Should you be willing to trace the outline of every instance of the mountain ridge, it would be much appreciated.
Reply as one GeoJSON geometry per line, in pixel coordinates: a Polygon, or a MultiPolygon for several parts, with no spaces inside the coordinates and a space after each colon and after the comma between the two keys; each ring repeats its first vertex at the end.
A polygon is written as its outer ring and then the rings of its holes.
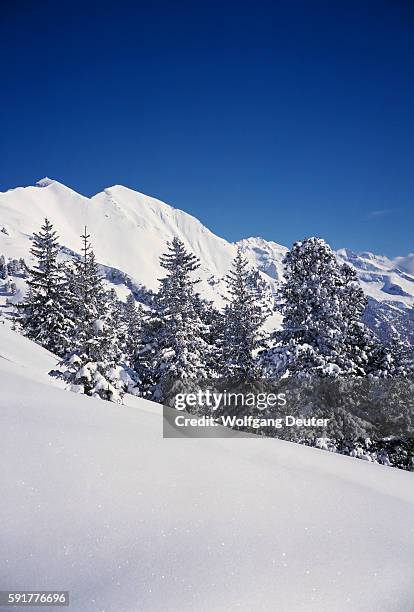
{"type": "MultiPolygon", "coordinates": [[[[159,264],[159,257],[165,250],[166,242],[177,235],[200,260],[200,293],[207,299],[222,306],[225,287],[222,279],[229,271],[237,248],[241,249],[251,265],[257,268],[273,294],[283,279],[283,258],[288,249],[279,243],[259,237],[244,238],[236,242],[230,242],[215,234],[195,217],[160,200],[121,185],[113,185],[90,197],[86,197],[56,180],[45,177],[32,186],[14,188],[0,194],[0,255],[16,258],[22,257],[30,264],[31,237],[40,227],[45,217],[49,218],[58,234],[63,248],[79,254],[81,245],[79,236],[86,224],[91,237],[97,260],[103,267],[108,278],[110,269],[114,269],[119,280],[120,270],[129,278],[120,294],[126,295],[126,289],[134,283],[155,291],[163,271],[159,264]]],[[[345,247],[336,251],[337,259],[354,267],[365,292],[370,299],[370,308],[376,309],[375,303],[382,304],[377,313],[368,313],[372,320],[380,312],[382,322],[386,313],[391,321],[395,307],[405,315],[414,306],[414,253],[392,259],[366,251],[359,254],[345,247]]],[[[276,326],[280,321],[280,315],[273,322],[276,326]]],[[[116,282],[118,292],[122,283],[116,282]]]]}

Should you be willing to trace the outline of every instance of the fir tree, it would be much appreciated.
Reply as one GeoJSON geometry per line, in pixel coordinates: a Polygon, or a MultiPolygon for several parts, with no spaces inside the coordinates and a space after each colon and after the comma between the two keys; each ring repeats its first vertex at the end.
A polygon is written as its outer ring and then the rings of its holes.
{"type": "Polygon", "coordinates": [[[71,386],[72,390],[112,401],[120,401],[124,390],[124,386],[120,377],[120,370],[118,365],[120,354],[118,343],[117,330],[112,321],[111,295],[104,290],[103,281],[90,242],[86,227],[82,239],[82,254],[79,259],[75,259],[67,275],[67,282],[70,289],[71,307],[74,317],[77,322],[76,332],[72,337],[72,350],[59,365],[60,369],[60,376],[71,386]]]}
{"type": "Polygon", "coordinates": [[[363,323],[362,319],[367,303],[367,299],[358,281],[356,271],[345,263],[340,270],[342,275],[343,283],[341,294],[341,302],[343,317],[343,333],[342,337],[343,343],[342,349],[346,356],[346,374],[354,376],[367,376],[382,378],[399,375],[406,375],[409,371],[406,358],[407,352],[406,348],[396,335],[392,337],[388,346],[384,345],[374,333],[363,323]]]}
{"type": "Polygon", "coordinates": [[[371,330],[364,325],[361,318],[366,306],[366,298],[358,282],[355,271],[348,265],[340,266],[329,246],[322,239],[312,238],[295,244],[285,259],[285,272],[286,284],[281,287],[282,306],[284,315],[283,328],[274,338],[281,341],[264,356],[268,375],[280,377],[286,373],[305,380],[294,381],[288,409],[299,414],[310,409],[313,415],[329,418],[329,427],[326,435],[333,439],[334,446],[354,448],[358,438],[371,436],[375,430],[375,421],[382,413],[397,414],[397,419],[410,418],[403,385],[393,390],[391,394],[389,385],[381,386],[379,382],[371,379],[389,378],[401,372],[392,351],[381,343],[371,330]]]}
{"type": "Polygon", "coordinates": [[[226,277],[228,295],[222,321],[217,323],[221,332],[218,337],[221,354],[221,376],[243,381],[258,378],[261,374],[261,369],[257,357],[258,350],[263,348],[264,342],[263,324],[270,313],[264,299],[264,289],[258,272],[250,269],[247,260],[239,249],[233,263],[232,269],[226,277]]]}
{"type": "Polygon", "coordinates": [[[73,321],[68,314],[67,308],[68,304],[68,298],[62,264],[58,264],[57,257],[60,250],[57,235],[48,219],[46,219],[39,233],[35,233],[31,253],[37,260],[36,265],[28,271],[29,276],[27,282],[29,289],[25,300],[21,306],[25,315],[23,327],[27,336],[58,355],[64,355],[69,345],[69,337],[74,327],[73,321]]]}
{"type": "Polygon", "coordinates": [[[284,318],[283,323],[282,344],[289,346],[293,349],[296,345],[309,348],[309,358],[312,362],[314,353],[329,358],[333,353],[341,334],[341,307],[338,290],[342,283],[338,265],[334,255],[329,247],[323,240],[316,238],[310,238],[302,242],[295,243],[284,259],[286,281],[281,288],[284,318]]]}
{"type": "Polygon", "coordinates": [[[353,269],[349,265],[339,266],[334,253],[324,240],[317,238],[309,238],[304,241],[295,243],[284,259],[286,282],[281,286],[282,310],[284,316],[282,333],[278,334],[285,351],[276,350],[275,354],[280,358],[283,353],[282,361],[289,371],[300,375],[337,376],[341,375],[364,376],[375,369],[374,356],[379,347],[375,337],[362,322],[361,317],[366,306],[366,299],[353,269]]]}
{"type": "Polygon", "coordinates": [[[353,376],[366,376],[373,368],[374,355],[380,344],[371,330],[366,327],[362,320],[362,316],[367,306],[367,299],[358,281],[356,271],[347,264],[340,266],[341,284],[338,288],[342,321],[336,358],[338,364],[341,368],[342,373],[353,376]]]}
{"type": "Polygon", "coordinates": [[[5,280],[6,280],[9,274],[9,269],[4,255],[0,255],[0,279],[5,280]]]}
{"type": "Polygon", "coordinates": [[[122,306],[122,311],[119,313],[122,321],[122,330],[124,338],[123,342],[123,346],[128,363],[132,365],[134,361],[141,331],[143,315],[142,308],[136,301],[132,293],[130,293],[126,301],[122,306]]]}
{"type": "Polygon", "coordinates": [[[207,373],[205,363],[206,344],[203,338],[206,330],[199,312],[199,298],[195,290],[197,279],[193,279],[192,274],[200,267],[197,258],[186,250],[183,243],[176,236],[168,246],[168,250],[160,259],[160,264],[167,272],[166,276],[160,280],[160,288],[154,302],[154,307],[148,314],[143,323],[140,345],[137,352],[136,367],[143,394],[161,402],[166,400],[167,396],[174,386],[180,385],[185,381],[205,377],[207,373]]]}
{"type": "Polygon", "coordinates": [[[203,324],[202,331],[202,337],[205,344],[205,355],[206,370],[208,378],[213,379],[222,375],[222,361],[223,349],[224,327],[224,314],[216,308],[212,302],[208,302],[203,299],[196,293],[196,310],[203,324]]]}
{"type": "Polygon", "coordinates": [[[161,370],[162,366],[163,347],[165,344],[164,337],[165,335],[162,317],[162,311],[155,299],[152,308],[143,314],[140,332],[137,343],[134,358],[134,368],[137,377],[139,388],[139,394],[146,399],[156,399],[159,384],[161,380],[162,374],[161,370]]]}
{"type": "Polygon", "coordinates": [[[93,323],[105,314],[106,298],[103,282],[90,242],[90,236],[87,232],[86,226],[81,237],[82,241],[81,258],[74,260],[73,290],[75,297],[75,305],[76,311],[79,316],[79,326],[78,333],[81,337],[81,341],[87,346],[94,333],[93,323]]]}

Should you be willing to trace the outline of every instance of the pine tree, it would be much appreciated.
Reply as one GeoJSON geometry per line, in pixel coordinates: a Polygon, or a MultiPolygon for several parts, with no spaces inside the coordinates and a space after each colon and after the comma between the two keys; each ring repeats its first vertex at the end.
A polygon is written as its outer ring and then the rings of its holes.
{"type": "Polygon", "coordinates": [[[0,255],[0,279],[5,280],[6,280],[9,274],[8,264],[7,263],[4,255],[0,255]]]}
{"type": "Polygon", "coordinates": [[[257,357],[257,353],[264,345],[263,325],[270,312],[264,300],[264,289],[258,272],[250,269],[247,260],[239,249],[233,263],[232,269],[226,277],[228,295],[221,325],[222,335],[219,341],[221,352],[221,376],[243,381],[259,378],[261,374],[261,369],[257,357]]]}
{"type": "Polygon", "coordinates": [[[76,298],[76,306],[79,317],[81,341],[87,346],[89,341],[94,336],[94,322],[102,317],[105,313],[106,299],[105,291],[103,285],[103,280],[99,272],[94,253],[91,246],[90,237],[85,226],[84,232],[81,237],[82,241],[81,258],[74,260],[74,283],[73,287],[76,298]]]}
{"type": "Polygon", "coordinates": [[[162,366],[163,348],[165,344],[164,338],[165,334],[162,316],[163,316],[162,310],[158,305],[155,299],[151,309],[143,313],[141,328],[136,347],[134,358],[134,368],[138,382],[140,396],[149,399],[155,399],[161,395],[158,390],[162,375],[161,370],[162,366]]]}
{"type": "Polygon", "coordinates": [[[377,421],[384,412],[390,421],[392,413],[400,419],[410,419],[404,385],[391,389],[389,384],[381,385],[377,379],[390,377],[402,372],[392,351],[381,343],[374,333],[363,324],[362,317],[366,304],[366,298],[358,282],[355,271],[348,265],[340,266],[329,246],[322,239],[311,238],[296,244],[284,259],[286,284],[281,287],[282,307],[284,315],[283,328],[274,338],[281,341],[266,354],[265,365],[268,375],[280,377],[287,373],[292,375],[285,380],[292,381],[292,395],[289,402],[289,410],[300,413],[312,409],[312,415],[330,419],[327,435],[333,439],[337,448],[354,448],[359,438],[373,435],[377,421]],[[295,378],[302,379],[299,383],[295,378]]]}
{"type": "Polygon", "coordinates": [[[314,360],[313,353],[329,358],[333,353],[341,333],[341,307],[339,299],[338,289],[342,284],[338,265],[334,255],[329,247],[323,240],[316,238],[310,238],[302,242],[295,243],[284,259],[286,281],[281,288],[281,295],[283,302],[283,326],[282,343],[292,349],[296,346],[307,347],[310,361],[314,360]]]}
{"type": "Polygon", "coordinates": [[[17,275],[21,270],[21,264],[19,260],[15,259],[9,259],[8,266],[9,274],[12,276],[17,275]]]}
{"type": "Polygon", "coordinates": [[[356,271],[347,264],[340,266],[341,285],[338,290],[342,320],[341,327],[340,345],[337,352],[337,360],[343,373],[352,376],[366,376],[373,368],[374,353],[378,350],[379,343],[372,331],[368,329],[362,321],[362,317],[367,305],[367,299],[358,281],[356,271]]]}
{"type": "Polygon", "coordinates": [[[224,330],[224,316],[222,312],[216,308],[212,302],[208,302],[196,294],[196,310],[203,324],[202,331],[202,338],[205,344],[205,352],[204,352],[207,376],[210,380],[221,376],[224,330]]]}
{"type": "Polygon", "coordinates": [[[282,363],[284,368],[299,375],[337,376],[342,375],[365,376],[370,368],[371,356],[376,349],[377,345],[374,335],[362,323],[361,317],[366,306],[366,299],[353,269],[346,265],[340,267],[334,253],[324,240],[312,237],[300,242],[295,243],[284,259],[286,282],[281,286],[282,310],[284,316],[282,332],[278,335],[285,350],[276,349],[275,353],[282,363]]]}
{"type": "Polygon", "coordinates": [[[72,390],[112,401],[120,401],[123,393],[124,387],[120,374],[118,363],[120,355],[117,332],[112,320],[112,303],[110,294],[104,290],[103,281],[90,242],[86,227],[82,237],[82,254],[79,259],[75,259],[68,271],[67,280],[71,299],[70,303],[73,315],[77,323],[76,332],[72,337],[72,349],[59,365],[59,375],[70,385],[72,390]]]}
{"type": "Polygon", "coordinates": [[[357,376],[367,376],[381,378],[407,374],[409,370],[405,356],[407,351],[397,336],[392,337],[389,346],[385,346],[374,333],[361,321],[367,304],[367,299],[358,281],[356,271],[345,263],[340,269],[343,280],[343,285],[341,293],[341,304],[343,316],[343,333],[342,337],[343,345],[342,349],[346,355],[345,370],[348,375],[357,376]]]}
{"type": "Polygon", "coordinates": [[[130,293],[124,305],[122,303],[122,311],[119,313],[122,321],[123,346],[128,364],[133,365],[141,331],[143,315],[142,308],[136,301],[132,293],[130,293]]]}
{"type": "Polygon", "coordinates": [[[143,394],[159,402],[165,401],[171,390],[188,380],[206,377],[206,344],[202,336],[206,331],[199,313],[199,298],[194,288],[198,280],[192,279],[192,273],[198,269],[199,265],[197,258],[186,250],[183,243],[176,237],[167,246],[167,251],[160,259],[160,264],[167,272],[166,276],[160,280],[160,288],[154,302],[154,308],[146,316],[142,326],[141,341],[137,352],[136,367],[143,394]]]}
{"type": "Polygon", "coordinates": [[[35,233],[31,253],[37,260],[36,265],[28,271],[29,276],[27,282],[29,289],[25,301],[20,305],[24,312],[25,316],[23,327],[27,336],[58,355],[64,355],[69,345],[69,337],[74,327],[73,319],[68,315],[67,306],[68,298],[63,270],[63,265],[58,263],[57,258],[60,248],[57,235],[48,219],[46,219],[39,233],[35,233]]]}

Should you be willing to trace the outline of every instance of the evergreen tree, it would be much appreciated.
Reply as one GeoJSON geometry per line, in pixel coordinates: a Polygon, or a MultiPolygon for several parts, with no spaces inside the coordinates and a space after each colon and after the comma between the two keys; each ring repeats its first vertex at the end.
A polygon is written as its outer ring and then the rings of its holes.
{"type": "Polygon", "coordinates": [[[391,388],[389,384],[381,385],[377,379],[395,376],[403,372],[392,350],[381,343],[372,331],[364,325],[361,318],[366,306],[366,299],[357,279],[355,271],[348,265],[340,266],[329,246],[322,239],[312,238],[295,244],[285,259],[285,272],[286,284],[281,287],[282,306],[284,317],[282,331],[274,336],[278,344],[265,355],[264,363],[268,376],[280,377],[287,373],[303,380],[292,382],[292,392],[288,409],[299,414],[311,410],[313,415],[329,419],[329,427],[325,435],[332,439],[337,448],[354,448],[357,440],[364,437],[371,437],[376,429],[376,422],[384,413],[391,422],[391,415],[397,415],[394,422],[409,421],[411,417],[406,399],[406,387],[402,385],[391,388]]]}
{"type": "Polygon", "coordinates": [[[8,265],[8,269],[9,273],[11,276],[16,275],[20,272],[21,268],[21,264],[19,260],[15,259],[9,259],[8,265]]]}
{"type": "Polygon", "coordinates": [[[381,347],[374,335],[362,322],[361,317],[366,306],[366,299],[362,290],[358,283],[355,271],[348,265],[339,265],[333,252],[324,240],[312,237],[300,242],[295,243],[284,259],[286,283],[281,286],[282,310],[284,315],[283,330],[278,336],[284,349],[274,351],[284,368],[299,375],[337,376],[341,375],[356,376],[364,376],[376,372],[378,356],[381,347]]]}
{"type": "Polygon", "coordinates": [[[399,375],[407,375],[409,371],[407,360],[407,349],[395,334],[392,338],[388,346],[384,345],[374,333],[362,321],[362,316],[367,305],[367,299],[358,281],[356,273],[347,263],[340,268],[343,279],[343,287],[341,293],[341,301],[343,316],[343,350],[347,358],[347,374],[354,376],[367,376],[382,378],[399,375]]]}
{"type": "Polygon", "coordinates": [[[7,263],[4,255],[0,255],[0,279],[5,280],[6,280],[9,274],[8,264],[7,263]]]}
{"type": "Polygon", "coordinates": [[[292,351],[299,346],[305,348],[296,356],[299,368],[321,367],[325,358],[328,362],[333,355],[341,334],[342,319],[339,292],[342,282],[338,264],[332,251],[322,239],[310,238],[302,242],[295,243],[284,259],[286,282],[282,285],[281,292],[283,303],[282,309],[284,316],[282,338],[282,344],[289,347],[292,351]],[[317,360],[320,355],[321,361],[317,360]]]}
{"type": "Polygon", "coordinates": [[[72,313],[77,323],[76,332],[72,337],[72,349],[60,364],[60,370],[59,374],[71,387],[75,391],[113,401],[120,401],[124,388],[121,378],[119,366],[120,350],[118,344],[117,330],[112,321],[112,304],[111,295],[104,290],[103,281],[90,242],[86,227],[82,239],[82,257],[74,260],[67,274],[67,281],[70,292],[72,313]]]}
{"type": "Polygon", "coordinates": [[[26,278],[27,278],[29,273],[29,269],[24,259],[25,258],[20,258],[19,261],[19,269],[21,272],[23,277],[26,278]]]}
{"type": "Polygon", "coordinates": [[[134,361],[138,342],[140,337],[143,315],[142,308],[136,301],[132,293],[130,293],[125,303],[120,314],[122,320],[123,342],[123,346],[128,363],[132,365],[134,361]]]}
{"type": "Polygon", "coordinates": [[[154,308],[148,313],[143,322],[141,340],[137,353],[136,368],[139,377],[143,395],[151,397],[157,401],[165,401],[170,391],[187,380],[206,377],[206,344],[203,336],[206,332],[205,325],[201,319],[199,311],[199,298],[194,288],[198,280],[193,279],[192,274],[200,267],[196,257],[185,249],[184,244],[176,237],[167,245],[167,251],[160,259],[160,264],[167,272],[165,277],[160,280],[160,287],[154,301],[154,308]]]}
{"type": "Polygon", "coordinates": [[[221,376],[224,330],[224,314],[216,308],[212,302],[208,302],[196,294],[196,310],[203,324],[202,333],[202,337],[205,344],[205,359],[207,376],[211,379],[221,376]]]}
{"type": "Polygon", "coordinates": [[[57,235],[48,219],[46,219],[39,233],[35,233],[31,253],[37,260],[36,265],[30,270],[27,283],[29,288],[25,301],[21,305],[25,315],[23,327],[27,336],[58,355],[64,355],[69,345],[69,337],[74,327],[74,323],[67,312],[68,298],[62,264],[58,264],[57,257],[60,250],[57,235]]]}
{"type": "Polygon", "coordinates": [[[375,371],[374,356],[381,344],[370,329],[365,326],[361,318],[367,306],[367,299],[358,281],[356,271],[347,264],[340,266],[341,284],[338,289],[342,319],[340,340],[337,350],[337,362],[344,374],[355,376],[365,376],[375,371]]]}
{"type": "Polygon", "coordinates": [[[139,394],[146,399],[155,399],[161,395],[158,391],[158,387],[162,377],[162,366],[163,348],[166,344],[164,338],[165,334],[162,316],[163,316],[162,310],[155,300],[151,309],[143,313],[142,323],[134,357],[134,368],[137,377],[139,388],[139,394]]]}
{"type": "Polygon", "coordinates": [[[106,303],[107,299],[103,285],[103,280],[99,272],[94,253],[91,246],[90,237],[85,226],[84,232],[81,237],[82,241],[81,258],[74,260],[74,275],[73,279],[74,283],[73,288],[75,296],[75,307],[79,316],[79,324],[78,335],[80,332],[81,340],[87,347],[90,340],[94,335],[94,322],[104,316],[106,308],[106,303]]]}
{"type": "Polygon", "coordinates": [[[221,365],[220,370],[223,377],[244,381],[257,378],[261,375],[261,369],[257,357],[258,350],[264,346],[263,324],[270,313],[264,298],[264,287],[261,281],[259,273],[250,269],[247,260],[239,249],[233,263],[232,269],[226,277],[228,295],[222,321],[216,321],[221,332],[218,337],[221,354],[221,365]]]}

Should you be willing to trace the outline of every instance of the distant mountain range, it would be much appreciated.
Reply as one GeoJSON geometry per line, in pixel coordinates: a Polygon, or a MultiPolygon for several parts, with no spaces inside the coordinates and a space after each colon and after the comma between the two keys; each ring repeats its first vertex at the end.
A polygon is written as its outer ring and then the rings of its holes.
{"type": "MultiPolygon", "coordinates": [[[[32,186],[15,188],[0,194],[0,254],[13,258],[23,258],[30,263],[31,238],[34,231],[38,231],[45,217],[50,219],[59,235],[63,247],[62,256],[80,252],[80,234],[87,225],[97,259],[107,279],[122,298],[131,289],[139,300],[147,289],[155,290],[163,273],[159,265],[159,257],[164,250],[167,241],[177,235],[201,261],[199,290],[203,296],[220,304],[225,290],[222,278],[229,271],[236,249],[240,247],[253,266],[260,270],[272,294],[283,277],[282,259],[288,248],[277,243],[254,237],[231,243],[215,235],[196,218],[163,202],[122,186],[113,186],[89,198],[82,195],[56,181],[46,178],[32,186]]],[[[414,254],[392,259],[368,252],[357,253],[342,248],[336,252],[339,260],[351,264],[356,270],[362,286],[370,300],[365,319],[383,337],[398,333],[414,344],[414,320],[412,314],[414,299],[414,254]]],[[[270,322],[271,326],[278,326],[281,316],[276,314],[270,322]]],[[[17,282],[21,294],[23,286],[17,282]]]]}

